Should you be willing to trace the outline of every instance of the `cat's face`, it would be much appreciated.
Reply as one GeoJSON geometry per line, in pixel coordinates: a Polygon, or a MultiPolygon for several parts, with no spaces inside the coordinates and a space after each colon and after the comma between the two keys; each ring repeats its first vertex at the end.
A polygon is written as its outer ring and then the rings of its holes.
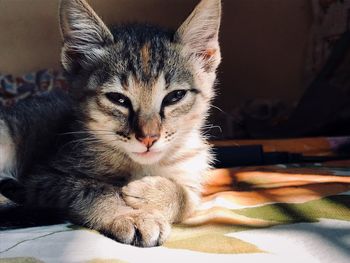
{"type": "Polygon", "coordinates": [[[219,0],[203,0],[176,33],[169,33],[154,27],[137,25],[117,27],[109,30],[84,0],[63,0],[61,4],[61,25],[64,42],[62,54],[62,64],[72,80],[73,88],[81,96],[80,104],[87,128],[100,141],[126,153],[135,162],[146,165],[156,163],[191,136],[198,133],[205,120],[213,94],[213,87],[216,76],[215,72],[220,60],[220,52],[218,42],[218,32],[220,23],[221,5],[219,0]]]}

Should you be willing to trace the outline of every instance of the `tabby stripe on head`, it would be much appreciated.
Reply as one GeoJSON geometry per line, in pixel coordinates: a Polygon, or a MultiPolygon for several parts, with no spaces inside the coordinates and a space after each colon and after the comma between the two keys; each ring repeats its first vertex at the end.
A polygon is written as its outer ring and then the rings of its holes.
{"type": "Polygon", "coordinates": [[[144,74],[149,76],[151,73],[151,66],[150,49],[150,43],[146,43],[141,49],[141,55],[142,65],[142,69],[144,73],[144,74]]]}

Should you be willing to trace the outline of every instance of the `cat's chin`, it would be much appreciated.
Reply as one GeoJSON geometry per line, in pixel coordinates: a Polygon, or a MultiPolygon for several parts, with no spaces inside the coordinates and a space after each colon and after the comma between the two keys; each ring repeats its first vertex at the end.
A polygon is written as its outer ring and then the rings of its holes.
{"type": "Polygon", "coordinates": [[[151,151],[147,152],[133,152],[129,154],[130,158],[137,163],[144,165],[149,165],[154,164],[160,161],[163,156],[163,153],[159,151],[151,151]]]}

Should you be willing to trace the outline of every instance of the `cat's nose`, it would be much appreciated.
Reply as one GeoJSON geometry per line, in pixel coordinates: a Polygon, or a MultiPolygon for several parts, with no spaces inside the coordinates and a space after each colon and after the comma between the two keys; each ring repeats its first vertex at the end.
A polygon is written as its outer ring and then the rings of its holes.
{"type": "Polygon", "coordinates": [[[134,120],[134,125],[135,135],[136,139],[146,146],[148,149],[153,146],[155,142],[160,139],[161,133],[161,120],[159,114],[153,114],[145,115],[139,114],[134,120]]]}
{"type": "Polygon", "coordinates": [[[148,148],[152,147],[157,140],[158,140],[160,136],[156,134],[157,135],[150,135],[140,136],[136,136],[136,139],[146,146],[148,148]]]}

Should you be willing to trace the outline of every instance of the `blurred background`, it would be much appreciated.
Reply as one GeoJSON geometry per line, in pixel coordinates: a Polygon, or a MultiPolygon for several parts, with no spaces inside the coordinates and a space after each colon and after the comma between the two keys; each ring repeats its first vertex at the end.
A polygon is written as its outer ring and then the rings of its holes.
{"type": "MultiPolygon", "coordinates": [[[[350,0],[223,0],[223,21],[220,40],[222,49],[223,60],[218,72],[217,96],[210,121],[213,125],[208,131],[215,139],[234,139],[277,138],[312,136],[336,136],[350,134],[350,39],[349,35],[350,13],[350,0]]],[[[59,57],[61,42],[58,26],[58,0],[0,0],[0,102],[8,105],[35,92],[49,89],[56,85],[64,85],[60,70],[59,57]]],[[[167,27],[177,28],[185,19],[199,0],[90,0],[88,1],[108,25],[123,22],[151,22],[167,27]]]]}

